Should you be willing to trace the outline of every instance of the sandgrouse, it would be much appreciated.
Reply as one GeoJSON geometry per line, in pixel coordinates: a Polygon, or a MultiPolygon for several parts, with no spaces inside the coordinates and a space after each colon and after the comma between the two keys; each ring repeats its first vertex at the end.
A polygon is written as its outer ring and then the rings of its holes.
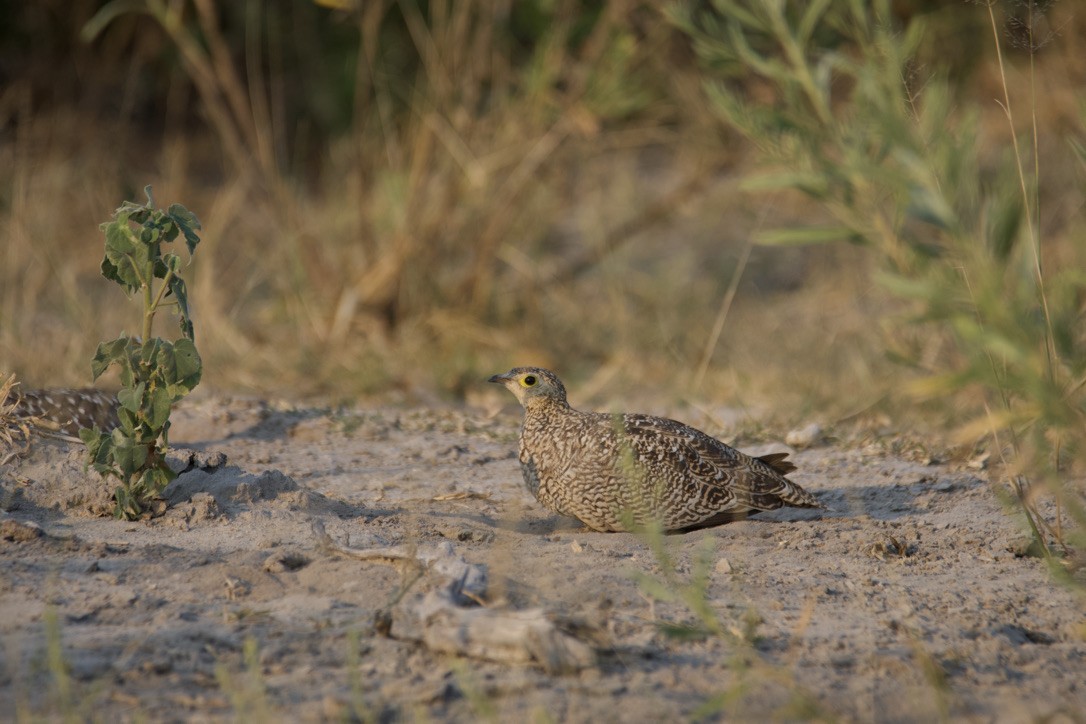
{"type": "Polygon", "coordinates": [[[574,517],[596,531],[623,531],[657,520],[666,532],[681,532],[714,526],[787,505],[804,508],[822,507],[812,495],[784,476],[795,469],[784,452],[753,458],[691,427],[673,420],[638,414],[581,413],[568,404],[564,385],[552,372],[539,368],[519,367],[489,378],[489,382],[502,384],[514,394],[526,411],[519,444],[519,458],[527,488],[543,505],[560,514],[574,517]]]}

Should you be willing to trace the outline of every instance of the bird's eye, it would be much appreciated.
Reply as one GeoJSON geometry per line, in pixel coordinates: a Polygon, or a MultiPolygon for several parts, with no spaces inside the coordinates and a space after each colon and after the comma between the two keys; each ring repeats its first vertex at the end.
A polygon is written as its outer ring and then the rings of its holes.
{"type": "Polygon", "coordinates": [[[523,378],[522,383],[525,387],[530,387],[536,385],[537,381],[537,377],[533,375],[528,375],[523,378]]]}

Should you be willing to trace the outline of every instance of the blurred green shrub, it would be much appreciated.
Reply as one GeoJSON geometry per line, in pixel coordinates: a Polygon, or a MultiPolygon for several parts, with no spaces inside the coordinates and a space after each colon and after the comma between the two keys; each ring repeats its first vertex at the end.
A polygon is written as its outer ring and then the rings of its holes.
{"type": "MultiPolygon", "coordinates": [[[[978,159],[976,109],[960,108],[943,67],[917,68],[913,62],[924,39],[923,22],[896,23],[888,1],[717,0],[710,6],[676,6],[670,16],[691,38],[710,76],[707,86],[720,118],[756,145],[768,171],[746,181],[747,190],[797,192],[819,203],[827,216],[826,224],[768,230],[759,237],[766,244],[803,244],[842,240],[873,247],[883,259],[881,282],[914,305],[915,314],[900,331],[921,352],[932,338],[947,340],[951,351],[927,362],[928,375],[913,391],[973,409],[974,420],[962,428],[963,440],[987,434],[1018,505],[1039,544],[1086,545],[1082,455],[1086,453],[1086,262],[1083,239],[1052,240],[1049,265],[1041,236],[1036,136],[983,163],[978,159]],[[1042,499],[1055,500],[1055,512],[1045,515],[1042,499]],[[1078,522],[1070,531],[1062,526],[1065,512],[1078,522]],[[748,74],[741,84],[734,79],[739,68],[748,74]],[[759,83],[758,101],[748,90],[759,83]]],[[[987,14],[998,52],[1000,37],[994,5],[981,3],[976,12],[987,14]]],[[[1001,104],[1015,134],[1012,100],[1005,84],[1001,104]]],[[[919,364],[919,355],[899,348],[899,358],[919,364]]],[[[1005,62],[1001,53],[995,56],[1002,76],[1005,62]]]]}

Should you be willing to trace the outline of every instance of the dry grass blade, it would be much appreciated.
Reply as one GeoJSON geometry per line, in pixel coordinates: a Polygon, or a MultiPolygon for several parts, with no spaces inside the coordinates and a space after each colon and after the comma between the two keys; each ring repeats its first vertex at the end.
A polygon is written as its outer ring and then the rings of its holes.
{"type": "Polygon", "coordinates": [[[443,494],[433,497],[432,501],[447,501],[458,500],[475,499],[488,501],[492,501],[492,496],[487,493],[481,493],[473,491],[459,491],[453,493],[443,494]]]}
{"type": "Polygon", "coordinates": [[[30,430],[26,421],[17,415],[17,400],[12,393],[17,383],[15,374],[10,374],[0,385],[0,441],[8,448],[13,448],[19,439],[22,438],[22,450],[13,450],[6,452],[0,464],[6,463],[14,456],[18,454],[25,454],[29,449],[30,430]]]}
{"type": "Polygon", "coordinates": [[[62,426],[55,421],[37,416],[24,414],[19,410],[19,397],[14,388],[19,385],[14,374],[10,374],[0,386],[0,444],[9,449],[0,460],[0,465],[9,462],[13,457],[26,455],[30,449],[30,440],[33,435],[50,438],[72,443],[81,443],[79,438],[60,432],[62,426]]]}

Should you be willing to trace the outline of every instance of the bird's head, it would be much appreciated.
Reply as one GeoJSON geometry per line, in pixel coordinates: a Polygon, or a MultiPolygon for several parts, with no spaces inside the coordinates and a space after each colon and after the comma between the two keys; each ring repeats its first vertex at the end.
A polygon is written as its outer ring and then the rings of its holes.
{"type": "Polygon", "coordinates": [[[562,383],[555,374],[545,369],[529,367],[517,367],[503,374],[495,375],[489,378],[488,382],[501,384],[513,394],[525,409],[531,409],[541,405],[556,404],[567,407],[566,391],[562,383]]]}

